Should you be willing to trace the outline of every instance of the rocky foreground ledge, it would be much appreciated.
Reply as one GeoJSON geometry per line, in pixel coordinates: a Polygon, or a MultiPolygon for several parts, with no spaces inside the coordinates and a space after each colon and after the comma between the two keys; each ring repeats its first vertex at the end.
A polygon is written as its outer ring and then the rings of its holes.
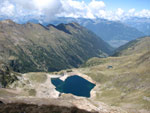
{"type": "MultiPolygon", "coordinates": [[[[13,98],[0,98],[0,113],[128,113],[118,108],[114,108],[106,105],[102,103],[97,103],[100,105],[99,108],[96,109],[98,110],[94,110],[94,106],[92,110],[88,111],[89,110],[85,108],[92,107],[92,104],[90,104],[90,100],[82,99],[78,100],[72,99],[70,101],[65,98],[54,99],[46,98],[17,98],[11,97],[13,98]]],[[[68,98],[69,98],[69,96],[65,96],[68,98]]],[[[93,103],[94,104],[97,102],[93,103]]]]}
{"type": "Polygon", "coordinates": [[[3,103],[1,100],[0,103],[0,113],[99,113],[97,112],[91,112],[81,109],[78,108],[74,106],[68,107],[64,106],[52,105],[54,104],[49,105],[45,105],[29,104],[20,102],[12,103],[3,103]]]}

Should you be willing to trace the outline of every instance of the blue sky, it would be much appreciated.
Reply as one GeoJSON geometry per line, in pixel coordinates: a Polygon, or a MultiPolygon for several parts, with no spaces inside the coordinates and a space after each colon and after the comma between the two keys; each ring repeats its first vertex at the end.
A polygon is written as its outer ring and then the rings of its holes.
{"type": "Polygon", "coordinates": [[[11,19],[17,22],[18,21],[27,21],[33,19],[35,19],[41,21],[49,22],[54,19],[58,17],[62,17],[85,18],[95,19],[96,18],[104,18],[110,20],[122,20],[127,18],[136,17],[143,17],[150,18],[150,0],[28,0],[0,0],[0,19],[2,18],[7,19],[11,19]]]}
{"type": "MultiPolygon", "coordinates": [[[[114,10],[118,8],[121,8],[125,10],[130,10],[128,9],[134,8],[139,11],[143,9],[150,9],[150,0],[102,0],[100,1],[104,1],[104,2],[106,5],[108,10],[114,10]]],[[[77,0],[79,1],[83,1],[87,3],[91,2],[91,0],[77,0]]]]}

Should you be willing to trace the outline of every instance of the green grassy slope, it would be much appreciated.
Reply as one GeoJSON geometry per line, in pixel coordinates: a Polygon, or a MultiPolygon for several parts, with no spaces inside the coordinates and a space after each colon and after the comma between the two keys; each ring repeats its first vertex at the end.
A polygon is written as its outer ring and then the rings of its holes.
{"type": "Polygon", "coordinates": [[[150,49],[149,51],[150,46],[149,37],[144,37],[146,38],[139,39],[136,43],[130,42],[134,45],[128,46],[128,48],[121,51],[121,56],[116,57],[100,58],[93,58],[89,60],[79,69],[80,71],[81,72],[86,74],[93,78],[99,85],[97,89],[95,100],[97,100],[102,101],[111,105],[113,105],[121,107],[129,111],[129,113],[149,113],[150,109],[150,57],[150,49]],[[135,48],[133,49],[127,49],[129,48],[135,48]]]}
{"type": "Polygon", "coordinates": [[[144,37],[137,39],[130,42],[118,48],[115,53],[114,56],[131,55],[130,54],[142,53],[143,52],[150,51],[150,37],[144,37]]]}

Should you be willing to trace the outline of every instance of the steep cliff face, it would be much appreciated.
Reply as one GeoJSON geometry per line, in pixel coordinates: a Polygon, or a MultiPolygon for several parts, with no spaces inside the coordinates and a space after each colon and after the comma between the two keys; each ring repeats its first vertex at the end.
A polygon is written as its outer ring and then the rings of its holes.
{"type": "Polygon", "coordinates": [[[57,26],[49,25],[46,27],[39,24],[28,23],[23,25],[17,24],[9,20],[5,20],[0,22],[0,59],[5,62],[9,63],[13,70],[18,72],[43,71],[55,71],[59,70],[73,67],[77,67],[85,61],[92,57],[103,57],[108,55],[106,54],[111,54],[112,50],[112,48],[106,43],[94,34],[76,23],[65,24],[61,24],[57,26]]]}

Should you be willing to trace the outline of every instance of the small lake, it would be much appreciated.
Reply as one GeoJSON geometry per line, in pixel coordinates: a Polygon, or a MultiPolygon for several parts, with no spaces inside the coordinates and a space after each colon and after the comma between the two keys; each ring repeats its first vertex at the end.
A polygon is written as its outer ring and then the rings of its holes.
{"type": "Polygon", "coordinates": [[[56,78],[51,78],[51,81],[53,85],[55,85],[57,91],[61,92],[62,93],[70,93],[77,96],[90,97],[90,92],[95,86],[96,85],[83,78],[77,75],[75,75],[73,76],[68,77],[65,81],[60,80],[62,79],[56,78]]]}

